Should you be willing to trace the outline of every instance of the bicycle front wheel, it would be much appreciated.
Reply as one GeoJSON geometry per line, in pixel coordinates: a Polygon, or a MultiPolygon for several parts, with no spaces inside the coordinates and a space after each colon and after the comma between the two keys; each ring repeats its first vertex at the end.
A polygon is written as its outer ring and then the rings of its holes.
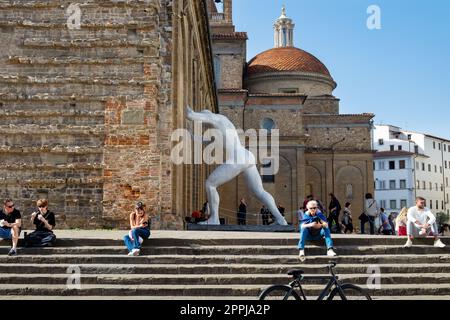
{"type": "Polygon", "coordinates": [[[364,289],[358,286],[350,284],[344,284],[342,285],[341,286],[341,293],[338,288],[334,288],[329,297],[328,300],[372,300],[368,292],[364,289]]]}
{"type": "Polygon", "coordinates": [[[259,297],[259,300],[301,300],[300,297],[294,289],[289,286],[283,285],[276,285],[269,287],[263,291],[259,297]]]}

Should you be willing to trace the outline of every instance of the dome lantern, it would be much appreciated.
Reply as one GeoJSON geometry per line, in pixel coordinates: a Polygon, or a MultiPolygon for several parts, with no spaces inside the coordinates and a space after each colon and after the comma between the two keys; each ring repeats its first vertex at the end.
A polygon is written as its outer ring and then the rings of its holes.
{"type": "Polygon", "coordinates": [[[286,47],[294,47],[294,43],[293,39],[294,35],[294,29],[295,25],[291,19],[286,16],[286,9],[283,5],[281,15],[276,21],[274,25],[274,36],[275,48],[286,47]]]}

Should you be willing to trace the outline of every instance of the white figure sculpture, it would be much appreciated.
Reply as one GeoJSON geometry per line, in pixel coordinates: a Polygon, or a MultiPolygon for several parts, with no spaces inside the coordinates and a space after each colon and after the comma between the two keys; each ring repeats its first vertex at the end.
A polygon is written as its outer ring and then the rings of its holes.
{"type": "Polygon", "coordinates": [[[220,225],[219,214],[219,204],[220,200],[217,188],[222,185],[233,179],[242,173],[244,176],[250,191],[254,193],[258,200],[262,202],[270,211],[273,215],[277,224],[282,225],[287,225],[286,221],[279,211],[272,196],[264,190],[261,177],[256,166],[256,160],[254,155],[241,144],[237,130],[231,121],[226,117],[219,114],[215,114],[208,110],[200,112],[195,112],[187,106],[186,111],[186,115],[189,120],[202,122],[210,125],[221,132],[224,138],[225,146],[226,161],[211,173],[205,184],[210,210],[210,217],[206,224],[215,225],[220,225]]]}

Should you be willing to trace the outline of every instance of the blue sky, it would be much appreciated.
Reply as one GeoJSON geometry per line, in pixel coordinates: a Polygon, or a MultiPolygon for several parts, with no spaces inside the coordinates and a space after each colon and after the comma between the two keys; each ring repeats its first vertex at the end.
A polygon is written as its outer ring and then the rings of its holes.
{"type": "Polygon", "coordinates": [[[249,38],[247,45],[248,60],[257,54],[273,47],[273,22],[280,16],[282,3],[286,5],[287,15],[295,21],[295,46],[304,49],[317,57],[327,66],[338,86],[333,95],[341,99],[341,113],[356,113],[371,112],[376,114],[375,123],[392,124],[410,130],[423,132],[450,139],[450,18],[450,1],[446,0],[371,0],[233,0],[233,16],[237,31],[247,31],[249,38]],[[367,8],[371,5],[378,5],[381,10],[381,30],[368,30],[366,22],[368,17],[367,8]]]}

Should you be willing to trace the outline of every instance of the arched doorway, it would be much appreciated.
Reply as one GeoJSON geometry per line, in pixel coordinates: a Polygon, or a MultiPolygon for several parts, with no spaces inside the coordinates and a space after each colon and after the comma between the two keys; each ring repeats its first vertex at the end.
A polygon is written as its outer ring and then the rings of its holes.
{"type": "Polygon", "coordinates": [[[344,207],[345,202],[350,202],[352,205],[352,213],[354,225],[358,222],[358,218],[363,209],[363,198],[365,193],[364,188],[364,182],[363,175],[360,169],[354,166],[348,165],[339,169],[336,176],[336,196],[341,203],[342,207],[344,207]]]}

